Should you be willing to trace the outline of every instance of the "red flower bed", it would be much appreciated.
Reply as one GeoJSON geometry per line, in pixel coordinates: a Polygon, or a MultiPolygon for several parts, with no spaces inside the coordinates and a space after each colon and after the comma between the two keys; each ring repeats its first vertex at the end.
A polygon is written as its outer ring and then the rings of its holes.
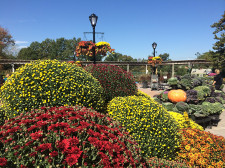
{"type": "Polygon", "coordinates": [[[4,126],[0,126],[0,166],[11,167],[24,167],[31,168],[39,166],[40,167],[46,167],[50,166],[55,167],[74,166],[78,167],[82,166],[93,167],[99,166],[108,167],[136,167],[141,166],[145,167],[146,162],[140,155],[140,151],[136,144],[125,130],[121,126],[106,115],[101,114],[90,109],[77,107],[59,107],[47,108],[43,107],[42,109],[33,111],[17,117],[5,122],[4,126]]]}
{"type": "Polygon", "coordinates": [[[84,69],[86,70],[92,74],[98,80],[102,86],[103,87],[106,100],[106,101],[110,101],[111,100],[115,97],[119,97],[135,95],[137,92],[137,87],[135,83],[135,81],[132,75],[124,70],[117,66],[104,64],[97,64],[95,65],[89,65],[84,69]]]}

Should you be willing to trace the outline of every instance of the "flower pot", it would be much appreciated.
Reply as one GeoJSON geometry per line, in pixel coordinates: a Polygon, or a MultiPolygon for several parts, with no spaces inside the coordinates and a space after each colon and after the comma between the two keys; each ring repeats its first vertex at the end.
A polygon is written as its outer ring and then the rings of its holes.
{"type": "Polygon", "coordinates": [[[212,126],[211,119],[209,116],[203,117],[198,117],[194,116],[196,117],[192,117],[192,121],[193,119],[197,124],[201,125],[204,129],[209,126],[210,128],[212,126]]]}
{"type": "Polygon", "coordinates": [[[219,116],[220,118],[220,114],[212,114],[208,116],[210,117],[208,118],[211,118],[211,122],[212,126],[217,126],[220,120],[219,116]]]}

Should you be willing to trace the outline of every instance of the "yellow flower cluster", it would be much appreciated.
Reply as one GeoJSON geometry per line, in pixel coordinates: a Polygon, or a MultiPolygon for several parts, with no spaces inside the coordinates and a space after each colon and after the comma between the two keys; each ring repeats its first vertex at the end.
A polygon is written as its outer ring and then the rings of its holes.
{"type": "Polygon", "coordinates": [[[179,141],[178,128],[174,121],[162,106],[150,98],[144,96],[140,96],[140,95],[144,93],[138,92],[138,96],[118,97],[115,98],[109,102],[107,110],[110,116],[121,123],[131,134],[139,144],[144,154],[144,155],[152,157],[155,156],[162,158],[172,159],[175,156],[176,152],[175,152],[179,145],[179,141]]]}
{"type": "Polygon", "coordinates": [[[8,117],[15,117],[11,114],[13,113],[17,115],[24,111],[29,111],[35,108],[39,108],[41,106],[52,106],[75,105],[79,105],[88,107],[92,107],[96,110],[100,110],[103,106],[104,102],[103,96],[103,89],[98,81],[91,74],[87,72],[82,68],[75,65],[64,62],[60,62],[56,60],[46,60],[42,61],[35,61],[29,64],[27,64],[19,68],[16,72],[12,74],[0,89],[0,96],[2,101],[3,107],[8,117]]]}
{"type": "Polygon", "coordinates": [[[175,112],[169,111],[169,113],[171,116],[177,123],[180,129],[187,128],[187,127],[191,127],[193,129],[203,130],[202,131],[204,130],[203,127],[194,122],[192,119],[188,118],[189,122],[188,120],[189,124],[185,124],[187,123],[185,119],[185,116],[179,113],[175,112]]]}
{"type": "Polygon", "coordinates": [[[152,60],[155,61],[153,60],[158,60],[162,61],[161,57],[157,56],[158,57],[153,57],[152,60]]]}
{"type": "Polygon", "coordinates": [[[109,46],[111,45],[107,42],[102,41],[95,44],[97,46],[101,46],[105,45],[109,46]]]}

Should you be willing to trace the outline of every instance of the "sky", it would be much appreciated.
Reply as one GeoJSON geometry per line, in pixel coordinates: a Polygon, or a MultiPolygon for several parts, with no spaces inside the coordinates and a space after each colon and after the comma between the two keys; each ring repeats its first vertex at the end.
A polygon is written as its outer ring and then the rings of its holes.
{"type": "Polygon", "coordinates": [[[75,37],[84,40],[92,40],[92,34],[88,34],[84,37],[84,32],[92,32],[92,27],[89,20],[89,16],[94,12],[98,17],[96,28],[96,32],[104,32],[104,37],[96,33],[96,42],[103,41],[109,42],[111,46],[115,51],[132,57],[138,59],[147,59],[153,52],[152,43],[157,42],[156,55],[167,53],[171,56],[168,57],[173,60],[185,60],[196,59],[196,52],[203,53],[211,50],[215,42],[213,32],[216,29],[209,27],[214,23],[220,20],[225,10],[225,0],[133,0],[1,0],[0,5],[0,26],[7,29],[12,36],[19,48],[26,47],[35,41],[42,42],[47,38],[54,39],[63,37],[67,39],[71,39],[75,37]]]}

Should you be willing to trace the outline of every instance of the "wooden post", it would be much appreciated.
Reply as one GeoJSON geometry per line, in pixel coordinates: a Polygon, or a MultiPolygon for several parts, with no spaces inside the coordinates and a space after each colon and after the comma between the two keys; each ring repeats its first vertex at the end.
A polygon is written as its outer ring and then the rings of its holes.
{"type": "Polygon", "coordinates": [[[174,62],[172,65],[172,77],[174,77],[174,62]]]}

